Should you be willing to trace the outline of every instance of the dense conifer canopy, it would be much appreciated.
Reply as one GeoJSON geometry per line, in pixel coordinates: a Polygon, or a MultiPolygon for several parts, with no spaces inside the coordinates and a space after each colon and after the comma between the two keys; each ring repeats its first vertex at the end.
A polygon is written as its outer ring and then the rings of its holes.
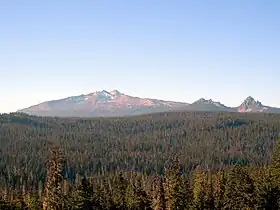
{"type": "Polygon", "coordinates": [[[30,116],[16,113],[0,115],[0,209],[171,209],[279,209],[280,194],[279,143],[276,143],[279,135],[280,125],[280,114],[255,114],[204,112],[169,112],[123,118],[97,118],[93,119],[65,118],[49,118],[30,116]]]}

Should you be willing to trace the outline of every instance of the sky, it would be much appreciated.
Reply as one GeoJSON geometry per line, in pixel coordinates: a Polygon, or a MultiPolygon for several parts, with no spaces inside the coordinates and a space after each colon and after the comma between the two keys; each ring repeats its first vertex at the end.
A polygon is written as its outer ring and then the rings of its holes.
{"type": "Polygon", "coordinates": [[[129,95],[187,102],[192,102],[202,97],[219,101],[229,106],[238,106],[249,95],[267,105],[280,107],[280,98],[278,94],[280,87],[280,1],[248,0],[137,0],[133,1],[129,0],[50,0],[46,1],[30,0],[10,0],[0,2],[0,112],[10,112],[46,101],[76,95],[85,94],[104,89],[109,91],[115,89],[129,95]]]}

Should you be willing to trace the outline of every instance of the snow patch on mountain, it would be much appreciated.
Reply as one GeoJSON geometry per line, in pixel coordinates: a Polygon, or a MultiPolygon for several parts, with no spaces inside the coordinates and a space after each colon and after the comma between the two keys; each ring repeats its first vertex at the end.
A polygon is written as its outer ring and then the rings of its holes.
{"type": "Polygon", "coordinates": [[[269,107],[262,105],[262,103],[258,101],[256,101],[253,97],[249,96],[248,96],[238,108],[237,106],[237,111],[240,112],[262,112],[268,109],[269,107]]]}
{"type": "Polygon", "coordinates": [[[193,103],[194,104],[203,104],[207,105],[208,104],[209,105],[213,105],[219,107],[224,107],[226,106],[220,103],[221,102],[216,102],[211,99],[208,100],[204,98],[200,98],[200,99],[193,103]]]}
{"type": "Polygon", "coordinates": [[[103,90],[101,91],[97,91],[84,95],[84,94],[77,96],[68,97],[63,99],[48,101],[17,111],[29,114],[34,114],[40,116],[86,116],[84,117],[93,116],[107,116],[116,115],[120,116],[125,115],[141,114],[149,112],[167,111],[171,110],[212,111],[249,112],[267,112],[280,113],[280,108],[265,106],[260,102],[255,100],[250,96],[246,98],[240,106],[236,107],[228,107],[217,101],[209,100],[202,98],[190,104],[181,102],[158,100],[160,99],[143,98],[127,95],[115,90],[109,91],[103,90]]]}
{"type": "Polygon", "coordinates": [[[109,93],[113,96],[118,96],[122,94],[117,90],[113,90],[109,93]]]}

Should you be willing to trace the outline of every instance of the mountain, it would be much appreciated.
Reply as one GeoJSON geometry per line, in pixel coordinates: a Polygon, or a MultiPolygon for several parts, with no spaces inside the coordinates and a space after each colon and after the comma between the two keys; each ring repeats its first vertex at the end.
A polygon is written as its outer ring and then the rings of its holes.
{"type": "Polygon", "coordinates": [[[257,101],[250,96],[246,98],[240,106],[236,107],[230,107],[210,99],[208,100],[202,98],[190,104],[181,102],[167,101],[157,99],[143,98],[127,95],[117,90],[108,91],[104,90],[98,91],[89,94],[69,97],[62,99],[49,101],[20,110],[17,111],[28,114],[42,116],[74,117],[123,116],[141,114],[157,112],[186,110],[193,111],[217,111],[240,112],[280,112],[280,108],[265,106],[261,102],[257,101]]]}
{"type": "Polygon", "coordinates": [[[232,108],[228,107],[223,104],[219,103],[221,102],[216,102],[211,99],[207,100],[203,98],[200,98],[200,99],[194,102],[188,106],[188,109],[192,110],[203,111],[232,111],[232,108]]]}
{"type": "Polygon", "coordinates": [[[260,102],[255,100],[253,97],[250,96],[246,98],[241,105],[236,108],[236,111],[239,112],[268,112],[266,113],[280,112],[280,108],[272,107],[264,105],[260,102]]]}
{"type": "Polygon", "coordinates": [[[131,96],[124,94],[117,90],[113,90],[109,92],[105,90],[101,90],[103,91],[98,91],[85,95],[74,96],[62,99],[44,102],[40,104],[24,109],[17,111],[22,112],[27,114],[43,116],[75,117],[81,117],[104,116],[119,116],[141,114],[153,112],[169,111],[173,110],[184,109],[189,105],[187,103],[168,101],[160,100],[156,99],[142,98],[131,96]]]}
{"type": "Polygon", "coordinates": [[[269,108],[267,106],[263,106],[261,102],[257,101],[256,101],[250,96],[246,98],[242,104],[238,107],[237,106],[237,111],[240,112],[262,112],[267,109],[269,108]]]}

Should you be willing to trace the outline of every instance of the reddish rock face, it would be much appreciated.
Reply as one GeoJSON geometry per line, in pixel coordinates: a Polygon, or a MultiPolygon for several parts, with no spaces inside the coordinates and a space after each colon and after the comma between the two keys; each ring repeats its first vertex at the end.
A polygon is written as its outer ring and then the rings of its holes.
{"type": "Polygon", "coordinates": [[[257,101],[256,101],[250,96],[246,98],[242,104],[238,107],[237,106],[237,111],[240,112],[261,112],[268,108],[267,107],[262,105],[261,102],[257,101]]]}
{"type": "Polygon", "coordinates": [[[43,116],[51,116],[70,117],[74,116],[85,117],[108,116],[119,116],[141,114],[156,112],[175,111],[181,110],[198,111],[208,111],[251,112],[269,112],[271,113],[280,112],[280,109],[262,105],[262,103],[253,99],[251,96],[247,97],[239,107],[229,107],[219,102],[202,98],[190,104],[186,103],[160,100],[156,99],[136,97],[124,94],[116,90],[109,91],[103,90],[102,91],[98,91],[84,95],[74,96],[58,100],[49,101],[18,111],[28,114],[43,116]]]}
{"type": "Polygon", "coordinates": [[[181,107],[185,107],[189,104],[178,102],[166,101],[155,99],[145,98],[141,98],[127,95],[122,93],[117,90],[108,91],[102,90],[103,91],[98,91],[84,95],[68,97],[69,98],[45,102],[19,111],[29,114],[53,116],[53,112],[56,116],[60,116],[63,112],[63,116],[70,116],[74,113],[75,115],[82,116],[101,116],[113,113],[117,113],[121,110],[121,115],[126,115],[126,113],[134,113],[133,110],[134,109],[139,113],[144,113],[156,111],[166,111],[170,109],[181,107]]]}

